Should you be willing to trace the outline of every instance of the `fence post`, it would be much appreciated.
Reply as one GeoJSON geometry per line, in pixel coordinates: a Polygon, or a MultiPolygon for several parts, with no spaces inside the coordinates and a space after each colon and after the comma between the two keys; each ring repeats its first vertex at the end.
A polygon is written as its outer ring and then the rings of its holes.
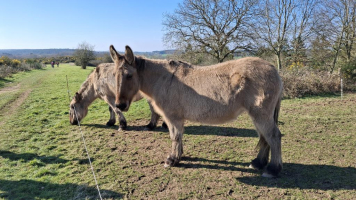
{"type": "Polygon", "coordinates": [[[343,97],[343,78],[341,70],[341,68],[339,68],[338,71],[338,73],[340,77],[340,86],[341,88],[340,87],[341,91],[341,100],[343,97]]]}

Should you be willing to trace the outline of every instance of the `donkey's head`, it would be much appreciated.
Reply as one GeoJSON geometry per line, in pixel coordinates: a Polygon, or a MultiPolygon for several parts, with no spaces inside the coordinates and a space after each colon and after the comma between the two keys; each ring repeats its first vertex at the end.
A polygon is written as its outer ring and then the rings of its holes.
{"type": "Polygon", "coordinates": [[[72,100],[70,104],[70,113],[69,111],[70,122],[72,125],[76,125],[78,124],[78,120],[80,121],[87,115],[88,109],[87,107],[83,106],[82,101],[82,95],[77,92],[72,100]]]}
{"type": "Polygon", "coordinates": [[[132,49],[128,46],[126,46],[125,55],[120,55],[115,49],[112,44],[110,47],[110,54],[115,64],[116,82],[117,90],[115,102],[117,108],[118,108],[122,111],[126,111],[128,110],[133,98],[137,93],[139,89],[139,79],[137,71],[136,61],[132,49]]]}

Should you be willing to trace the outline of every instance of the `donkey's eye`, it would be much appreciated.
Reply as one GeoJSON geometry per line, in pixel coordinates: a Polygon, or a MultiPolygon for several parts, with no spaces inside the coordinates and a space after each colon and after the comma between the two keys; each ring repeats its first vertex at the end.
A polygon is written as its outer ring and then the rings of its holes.
{"type": "Polygon", "coordinates": [[[132,74],[127,74],[126,77],[126,79],[130,80],[131,78],[132,80],[132,74]]]}

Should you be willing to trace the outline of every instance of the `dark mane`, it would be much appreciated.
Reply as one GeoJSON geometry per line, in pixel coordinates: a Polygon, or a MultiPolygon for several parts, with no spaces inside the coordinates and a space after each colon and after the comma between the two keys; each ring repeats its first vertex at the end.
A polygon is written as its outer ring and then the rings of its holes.
{"type": "Polygon", "coordinates": [[[137,57],[136,55],[135,60],[135,64],[138,71],[140,71],[144,70],[145,66],[145,58],[141,57],[137,57]]]}

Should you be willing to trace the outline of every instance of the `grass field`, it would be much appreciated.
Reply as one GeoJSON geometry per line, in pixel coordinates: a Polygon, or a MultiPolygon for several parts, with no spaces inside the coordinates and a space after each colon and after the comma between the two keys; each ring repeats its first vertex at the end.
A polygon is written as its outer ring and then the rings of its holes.
{"type": "MultiPolygon", "coordinates": [[[[261,177],[261,172],[248,168],[250,162],[257,154],[255,147],[259,140],[249,117],[244,113],[236,121],[218,126],[201,125],[187,122],[183,139],[184,145],[184,156],[180,164],[176,167],[165,169],[162,163],[172,148],[168,132],[160,127],[153,131],[144,131],[142,127],[148,123],[150,115],[147,103],[143,100],[134,103],[125,115],[129,126],[127,131],[117,132],[118,126],[110,127],[105,126],[109,116],[108,107],[103,101],[97,100],[89,109],[88,115],[82,122],[82,127],[103,198],[108,199],[297,199],[356,199],[356,93],[347,93],[342,100],[339,96],[328,96],[286,100],[282,101],[279,126],[282,133],[283,170],[279,178],[269,179],[261,177]]],[[[68,76],[71,95],[75,93],[93,68],[83,70],[78,67],[61,64],[59,68],[47,68],[19,74],[7,79],[0,79],[0,146],[0,199],[99,199],[98,194],[86,155],[78,126],[69,125],[69,103],[66,85],[66,75],[68,76]]]]}

